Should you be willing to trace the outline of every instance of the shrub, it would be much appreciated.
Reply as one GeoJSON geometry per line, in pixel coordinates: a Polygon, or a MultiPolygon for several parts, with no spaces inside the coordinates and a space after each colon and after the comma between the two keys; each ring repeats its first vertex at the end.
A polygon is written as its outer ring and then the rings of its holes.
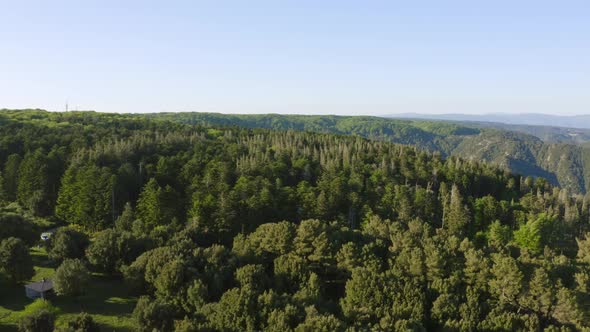
{"type": "Polygon", "coordinates": [[[26,307],[21,314],[18,327],[21,332],[52,332],[54,328],[55,318],[59,314],[59,310],[52,306],[50,302],[42,299],[38,299],[26,307]]]}
{"type": "Polygon", "coordinates": [[[87,286],[90,278],[90,273],[82,261],[78,259],[68,259],[61,264],[56,271],[53,281],[55,290],[57,294],[62,295],[74,296],[82,294],[87,286]]]}

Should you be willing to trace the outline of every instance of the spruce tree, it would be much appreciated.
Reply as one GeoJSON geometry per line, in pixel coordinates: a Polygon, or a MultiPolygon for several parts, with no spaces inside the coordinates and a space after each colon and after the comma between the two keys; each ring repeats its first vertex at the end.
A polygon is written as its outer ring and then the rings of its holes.
{"type": "Polygon", "coordinates": [[[19,167],[17,196],[18,200],[23,206],[37,215],[48,215],[51,211],[49,210],[51,205],[48,199],[48,184],[49,182],[47,170],[47,159],[42,149],[39,149],[34,152],[31,152],[26,155],[19,167]]]}
{"type": "Polygon", "coordinates": [[[12,154],[8,156],[8,157],[4,166],[4,185],[7,195],[7,199],[11,201],[15,201],[17,197],[18,179],[18,175],[20,164],[22,159],[20,155],[16,154],[12,154]]]}
{"type": "Polygon", "coordinates": [[[450,233],[456,235],[460,237],[467,235],[467,228],[470,222],[470,213],[468,207],[464,205],[463,198],[457,186],[458,185],[453,185],[450,196],[449,202],[444,212],[445,220],[444,219],[445,228],[448,229],[450,233]]]}

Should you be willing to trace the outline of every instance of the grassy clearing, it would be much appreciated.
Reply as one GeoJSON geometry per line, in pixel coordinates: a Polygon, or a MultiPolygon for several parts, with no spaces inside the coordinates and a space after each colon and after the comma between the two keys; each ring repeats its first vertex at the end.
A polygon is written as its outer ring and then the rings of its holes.
{"type": "MultiPolygon", "coordinates": [[[[51,300],[52,304],[60,310],[56,325],[62,325],[83,311],[92,315],[95,321],[99,323],[103,331],[132,331],[134,326],[131,315],[137,299],[129,295],[127,287],[120,279],[113,279],[98,274],[94,274],[86,294],[77,298],[56,296],[51,300]]],[[[16,286],[8,283],[4,280],[0,280],[0,331],[17,331],[17,325],[25,307],[34,301],[25,296],[24,286],[20,285],[16,286]]],[[[35,267],[35,275],[31,281],[36,281],[44,278],[51,278],[55,271],[55,266],[48,259],[44,249],[32,248],[31,253],[35,267]]]]}

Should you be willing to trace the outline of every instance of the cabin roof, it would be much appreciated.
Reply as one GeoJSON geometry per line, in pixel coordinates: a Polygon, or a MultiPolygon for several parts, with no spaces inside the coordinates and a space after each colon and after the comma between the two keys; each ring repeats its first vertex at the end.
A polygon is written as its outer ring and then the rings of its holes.
{"type": "Polygon", "coordinates": [[[26,288],[42,293],[50,290],[53,289],[53,284],[51,280],[47,279],[43,279],[43,280],[25,285],[26,288]]]}

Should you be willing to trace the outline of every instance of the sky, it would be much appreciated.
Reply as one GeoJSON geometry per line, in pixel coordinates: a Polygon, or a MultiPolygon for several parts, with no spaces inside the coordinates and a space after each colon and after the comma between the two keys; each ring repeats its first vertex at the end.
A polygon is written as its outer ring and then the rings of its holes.
{"type": "Polygon", "coordinates": [[[41,108],[59,112],[66,108],[114,112],[198,111],[240,113],[367,114],[377,115],[412,112],[423,113],[479,113],[502,112],[517,113],[590,114],[590,1],[501,0],[491,1],[370,1],[285,1],[148,1],[59,1],[0,0],[0,108],[41,108]]]}

